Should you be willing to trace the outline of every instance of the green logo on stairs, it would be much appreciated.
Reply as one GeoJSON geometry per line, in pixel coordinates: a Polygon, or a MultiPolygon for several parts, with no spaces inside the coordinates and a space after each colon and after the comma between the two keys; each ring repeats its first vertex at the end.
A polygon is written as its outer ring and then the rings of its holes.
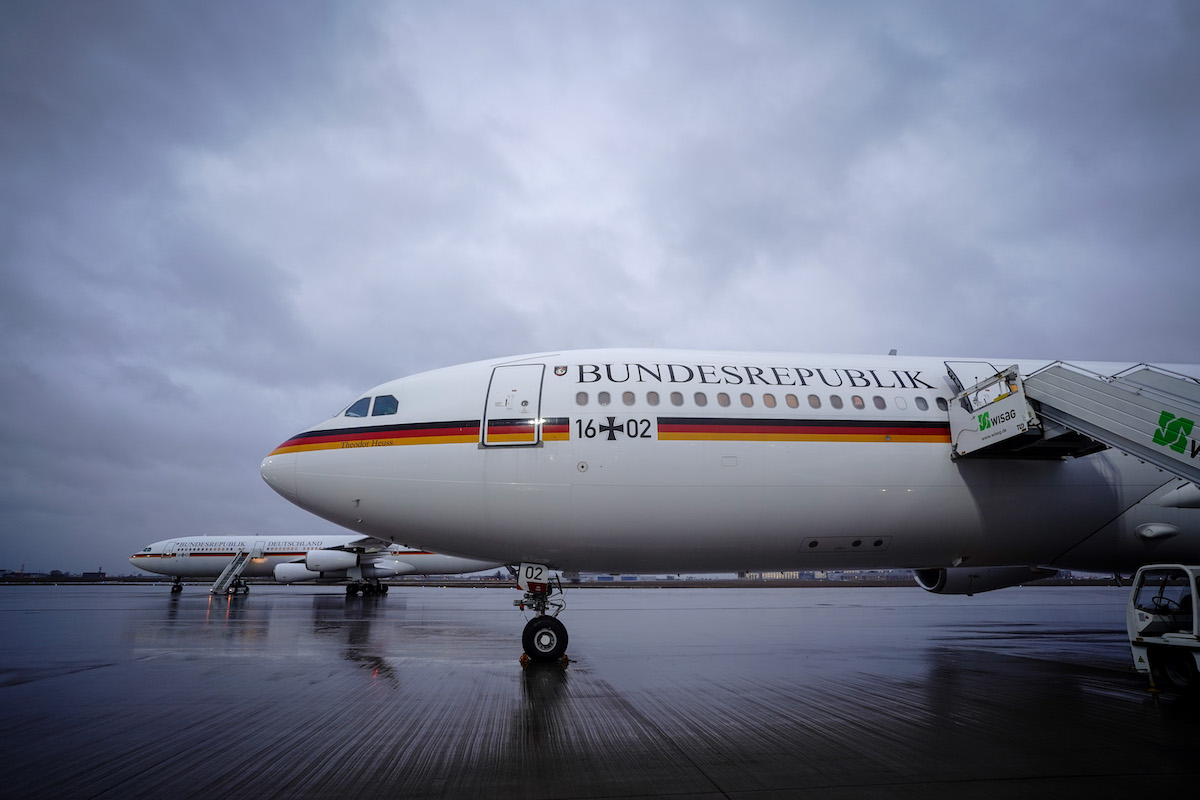
{"type": "Polygon", "coordinates": [[[1193,430],[1195,421],[1177,416],[1165,410],[1160,413],[1159,427],[1153,436],[1153,442],[1171,449],[1181,454],[1185,452],[1188,439],[1193,430]]]}

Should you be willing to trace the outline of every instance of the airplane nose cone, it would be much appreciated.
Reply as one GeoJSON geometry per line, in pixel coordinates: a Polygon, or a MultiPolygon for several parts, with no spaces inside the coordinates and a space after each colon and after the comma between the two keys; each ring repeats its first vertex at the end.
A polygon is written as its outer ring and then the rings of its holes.
{"type": "Polygon", "coordinates": [[[281,453],[267,456],[262,462],[260,471],[263,478],[276,492],[294,504],[299,504],[296,483],[296,453],[281,453]]]}

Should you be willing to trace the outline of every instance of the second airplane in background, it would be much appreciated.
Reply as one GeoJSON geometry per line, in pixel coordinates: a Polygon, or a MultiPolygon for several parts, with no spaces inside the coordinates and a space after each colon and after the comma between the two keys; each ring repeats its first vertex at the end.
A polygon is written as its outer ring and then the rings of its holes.
{"type": "Polygon", "coordinates": [[[270,578],[285,584],[308,581],[338,583],[347,582],[347,594],[387,594],[387,588],[382,579],[404,575],[438,575],[474,572],[504,566],[498,562],[449,556],[392,544],[355,534],[318,536],[269,536],[251,537],[207,536],[174,538],[153,543],[131,557],[130,562],[141,570],[174,577],[172,593],[182,592],[182,578],[214,578],[213,593],[249,591],[245,578],[270,578]]]}

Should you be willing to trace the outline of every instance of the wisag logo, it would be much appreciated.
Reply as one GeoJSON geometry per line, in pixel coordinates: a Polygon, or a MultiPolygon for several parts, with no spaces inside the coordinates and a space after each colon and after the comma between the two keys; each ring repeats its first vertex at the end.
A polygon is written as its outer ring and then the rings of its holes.
{"type": "MultiPolygon", "coordinates": [[[[994,426],[998,426],[1004,423],[1017,419],[1017,411],[1014,409],[1009,409],[999,413],[993,418],[988,411],[984,411],[977,416],[980,433],[994,426]]],[[[1018,428],[1018,430],[1023,430],[1023,428],[1018,428]]]]}
{"type": "MultiPolygon", "coordinates": [[[[1160,415],[1158,429],[1153,435],[1153,442],[1181,454],[1186,452],[1188,440],[1192,433],[1195,421],[1182,417],[1178,417],[1173,413],[1163,410],[1160,415]]],[[[1194,445],[1192,457],[1195,457],[1198,447],[1194,445]]]]}

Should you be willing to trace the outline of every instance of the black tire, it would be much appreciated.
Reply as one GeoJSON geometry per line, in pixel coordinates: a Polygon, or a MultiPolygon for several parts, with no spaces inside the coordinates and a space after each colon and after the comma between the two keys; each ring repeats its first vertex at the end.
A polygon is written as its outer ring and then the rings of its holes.
{"type": "Polygon", "coordinates": [[[1194,657],[1189,649],[1158,649],[1151,657],[1156,680],[1162,687],[1179,694],[1188,694],[1195,693],[1200,685],[1200,676],[1198,676],[1194,657]]]}
{"type": "Polygon", "coordinates": [[[536,662],[549,662],[559,660],[565,653],[568,642],[568,634],[564,625],[555,617],[544,615],[533,618],[527,624],[522,635],[523,652],[536,662]]]}

